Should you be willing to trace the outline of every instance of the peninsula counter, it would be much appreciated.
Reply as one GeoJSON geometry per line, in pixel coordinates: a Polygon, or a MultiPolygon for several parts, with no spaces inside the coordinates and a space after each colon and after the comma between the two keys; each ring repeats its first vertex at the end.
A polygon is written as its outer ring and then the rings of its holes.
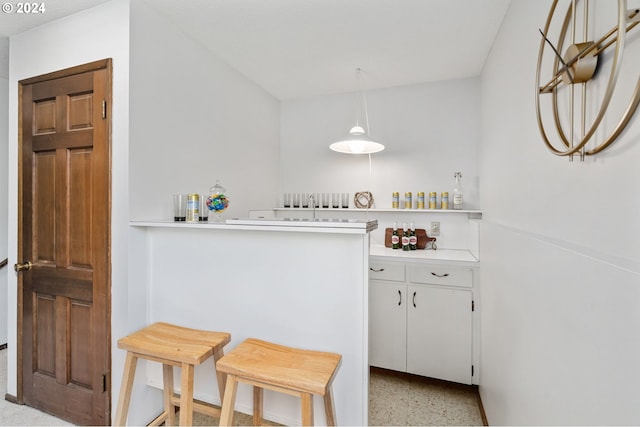
{"type": "MultiPolygon", "coordinates": [[[[134,249],[141,252],[141,264],[133,267],[132,277],[144,282],[136,286],[145,286],[147,323],[162,321],[190,327],[230,332],[233,338],[226,350],[230,350],[246,338],[254,337],[289,346],[339,353],[344,358],[333,385],[338,424],[346,425],[368,425],[368,278],[369,232],[377,227],[377,221],[289,221],[239,221],[232,223],[191,224],[157,221],[131,221],[137,236],[134,249]]],[[[264,398],[264,415],[266,419],[289,425],[300,424],[300,405],[296,398],[266,390],[264,398]]],[[[196,369],[195,398],[220,405],[215,376],[208,363],[196,369]]],[[[247,413],[252,413],[251,389],[240,385],[235,409],[247,413]]],[[[147,385],[159,388],[163,385],[160,364],[149,364],[147,371],[147,385]]],[[[315,397],[315,418],[318,425],[325,423],[322,400],[315,397]]]]}

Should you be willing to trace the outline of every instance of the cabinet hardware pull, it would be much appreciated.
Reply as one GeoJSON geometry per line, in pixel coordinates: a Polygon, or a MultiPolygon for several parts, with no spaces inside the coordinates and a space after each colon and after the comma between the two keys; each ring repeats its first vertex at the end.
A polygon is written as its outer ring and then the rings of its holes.
{"type": "Polygon", "coordinates": [[[398,290],[399,298],[398,306],[400,306],[402,301],[402,295],[400,290],[398,290]]]}
{"type": "Polygon", "coordinates": [[[375,269],[371,267],[370,266],[370,270],[376,272],[380,272],[384,271],[384,268],[376,269],[375,269]]]}
{"type": "Polygon", "coordinates": [[[447,273],[440,275],[442,274],[436,274],[438,273],[431,272],[431,275],[438,277],[445,277],[449,276],[449,273],[447,273]]]}
{"type": "Polygon", "coordinates": [[[416,293],[418,292],[414,291],[413,296],[413,305],[415,309],[416,307],[416,301],[415,303],[416,293]]]}

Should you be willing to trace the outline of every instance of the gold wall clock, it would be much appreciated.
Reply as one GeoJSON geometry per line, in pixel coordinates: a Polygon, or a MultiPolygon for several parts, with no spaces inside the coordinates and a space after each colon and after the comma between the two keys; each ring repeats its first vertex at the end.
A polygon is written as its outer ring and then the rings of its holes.
{"type": "MultiPolygon", "coordinates": [[[[635,74],[630,85],[628,77],[622,85],[620,75],[623,64],[623,53],[633,44],[638,44],[638,34],[631,36],[640,20],[640,9],[627,9],[627,0],[571,0],[565,1],[553,0],[542,34],[539,49],[536,76],[536,114],[543,141],[553,154],[572,157],[577,154],[583,161],[585,155],[597,154],[612,144],[630,121],[640,101],[640,78],[635,74]],[[623,106],[612,107],[612,99],[623,106]],[[608,110],[616,115],[612,118],[607,115],[608,110]]],[[[633,50],[638,50],[640,46],[635,46],[633,50]]]]}

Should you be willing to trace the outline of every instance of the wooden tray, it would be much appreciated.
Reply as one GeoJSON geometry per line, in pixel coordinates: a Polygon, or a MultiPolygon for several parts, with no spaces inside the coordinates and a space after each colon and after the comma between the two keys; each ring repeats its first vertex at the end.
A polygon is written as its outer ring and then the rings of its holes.
{"type": "MultiPolygon", "coordinates": [[[[429,242],[435,242],[437,238],[428,236],[425,229],[416,229],[417,244],[416,245],[417,249],[425,249],[429,242]]],[[[391,239],[393,230],[392,228],[385,228],[385,247],[392,247],[391,239]]],[[[398,233],[401,238],[404,229],[398,228],[398,233]]]]}

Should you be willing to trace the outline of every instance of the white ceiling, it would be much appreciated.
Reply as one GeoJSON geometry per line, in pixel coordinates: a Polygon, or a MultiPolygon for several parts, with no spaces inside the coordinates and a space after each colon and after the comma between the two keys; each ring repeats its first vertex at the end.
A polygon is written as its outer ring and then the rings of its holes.
{"type": "MultiPolygon", "coordinates": [[[[478,76],[511,0],[132,0],[145,2],[215,54],[279,99],[285,99],[351,91],[355,90],[355,69],[361,67],[364,86],[368,89],[478,76]]],[[[34,15],[20,15],[13,13],[0,13],[0,76],[7,77],[8,71],[7,37],[109,0],[55,0],[46,2],[46,13],[34,15]]]]}

